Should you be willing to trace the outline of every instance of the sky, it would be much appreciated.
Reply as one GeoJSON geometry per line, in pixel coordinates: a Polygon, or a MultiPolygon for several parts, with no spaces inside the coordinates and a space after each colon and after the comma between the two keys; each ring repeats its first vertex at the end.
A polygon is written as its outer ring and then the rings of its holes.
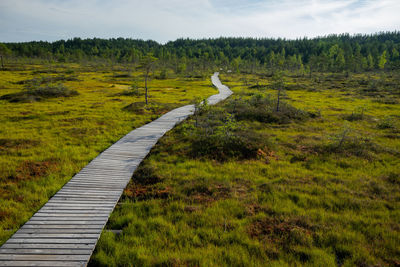
{"type": "Polygon", "coordinates": [[[285,38],[290,39],[321,36],[337,33],[374,33],[382,31],[400,31],[400,0],[211,0],[0,0],[0,42],[52,41],[77,37],[84,38],[116,38],[120,37],[146,40],[150,39],[163,43],[181,38],[247,37],[266,38],[285,38]]]}

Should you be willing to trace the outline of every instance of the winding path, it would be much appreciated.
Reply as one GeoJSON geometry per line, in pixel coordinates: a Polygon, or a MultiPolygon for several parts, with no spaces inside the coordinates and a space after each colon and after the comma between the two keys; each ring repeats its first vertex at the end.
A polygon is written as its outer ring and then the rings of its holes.
{"type": "MultiPolygon", "coordinates": [[[[159,139],[168,131],[172,129],[175,125],[194,113],[194,105],[188,105],[170,111],[156,120],[132,131],[99,155],[78,173],[37,212],[0,248],[0,266],[86,266],[109,216],[113,210],[131,177],[133,173],[159,139]]],[[[218,77],[219,73],[215,73],[211,78],[213,84],[218,88],[219,93],[208,98],[209,104],[215,104],[231,95],[232,91],[226,86],[221,83],[218,77]]]]}

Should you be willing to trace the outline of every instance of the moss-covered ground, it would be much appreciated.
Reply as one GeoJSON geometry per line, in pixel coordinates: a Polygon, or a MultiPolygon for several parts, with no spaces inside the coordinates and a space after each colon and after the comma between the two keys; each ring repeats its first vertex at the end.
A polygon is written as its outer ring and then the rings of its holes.
{"type": "Polygon", "coordinates": [[[285,92],[279,113],[275,111],[276,91],[271,87],[272,77],[234,74],[220,76],[222,81],[236,93],[228,100],[214,108],[204,107],[198,115],[181,124],[162,139],[136,172],[109,220],[107,229],[122,230],[120,234],[110,231],[103,232],[91,261],[91,266],[400,266],[400,80],[398,74],[362,73],[348,76],[341,74],[316,74],[312,77],[285,77],[285,92]]]}
{"type": "Polygon", "coordinates": [[[157,79],[157,72],[149,82],[149,105],[145,108],[144,101],[143,79],[139,71],[135,72],[128,66],[102,66],[98,64],[79,65],[75,64],[17,64],[0,73],[0,245],[4,242],[77,172],[102,151],[133,129],[151,121],[171,109],[193,102],[196,98],[204,98],[217,92],[211,85],[209,77],[197,79],[170,76],[165,79],[157,79]]]}

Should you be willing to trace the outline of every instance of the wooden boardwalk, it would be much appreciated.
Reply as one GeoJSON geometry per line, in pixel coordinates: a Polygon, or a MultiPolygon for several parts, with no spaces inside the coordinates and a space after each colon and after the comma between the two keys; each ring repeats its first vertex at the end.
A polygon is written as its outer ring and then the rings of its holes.
{"type": "MultiPolygon", "coordinates": [[[[194,113],[194,105],[187,105],[171,111],[152,122],[132,131],[99,155],[77,174],[59,191],[24,225],[0,248],[0,266],[86,266],[110,214],[113,210],[133,173],[152,148],[161,137],[178,123],[194,113]]],[[[209,104],[214,104],[226,98],[232,94],[228,87],[222,85],[216,72],[211,78],[214,85],[219,89],[219,93],[208,98],[209,104]]]]}

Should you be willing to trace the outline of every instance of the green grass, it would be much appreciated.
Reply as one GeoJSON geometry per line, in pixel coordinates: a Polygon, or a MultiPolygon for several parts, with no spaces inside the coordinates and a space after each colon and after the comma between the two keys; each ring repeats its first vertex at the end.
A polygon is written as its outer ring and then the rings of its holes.
{"type": "Polygon", "coordinates": [[[129,68],[122,66],[106,67],[108,66],[67,64],[61,65],[33,65],[25,64],[14,66],[11,71],[0,71],[0,96],[11,95],[18,98],[22,96],[22,102],[11,102],[6,98],[0,101],[0,245],[4,242],[77,172],[102,151],[133,129],[151,121],[171,109],[193,102],[194,99],[208,97],[216,92],[209,79],[193,79],[181,77],[173,77],[161,80],[152,79],[149,84],[149,107],[142,105],[133,111],[128,108],[132,103],[144,102],[143,83],[139,72],[132,72],[129,68]],[[139,95],[124,95],[123,92],[130,89],[135,80],[139,87],[139,95]],[[70,95],[53,94],[63,88],[79,93],[70,95]]]}
{"type": "Polygon", "coordinates": [[[270,114],[269,108],[246,105],[257,94],[274,99],[275,91],[269,88],[271,80],[262,76],[242,75],[222,75],[222,82],[230,86],[236,95],[216,107],[205,111],[183,123],[162,138],[134,175],[117,207],[111,215],[107,228],[123,231],[118,235],[107,231],[103,232],[91,261],[91,266],[395,266],[400,264],[400,111],[398,86],[400,79],[395,74],[383,77],[373,74],[358,74],[350,77],[318,74],[311,79],[300,77],[286,77],[286,103],[289,110],[296,110],[308,116],[298,118],[274,113],[278,120],[263,120],[258,118],[270,114]],[[252,147],[258,145],[258,153],[245,157],[236,151],[232,153],[223,135],[217,133],[222,130],[235,137],[232,142],[241,145],[239,136],[262,136],[262,139],[252,137],[252,147]],[[377,93],[366,89],[377,80],[382,84],[395,84],[390,89],[385,87],[377,93]],[[214,152],[195,145],[203,135],[210,137],[205,145],[222,150],[214,152]],[[224,115],[233,113],[232,106],[236,104],[236,114],[259,114],[255,116],[237,116],[233,120],[224,115]],[[388,97],[394,101],[380,101],[388,97]],[[358,119],[348,119],[351,114],[358,119]],[[253,86],[256,80],[260,86],[253,86]]]}

